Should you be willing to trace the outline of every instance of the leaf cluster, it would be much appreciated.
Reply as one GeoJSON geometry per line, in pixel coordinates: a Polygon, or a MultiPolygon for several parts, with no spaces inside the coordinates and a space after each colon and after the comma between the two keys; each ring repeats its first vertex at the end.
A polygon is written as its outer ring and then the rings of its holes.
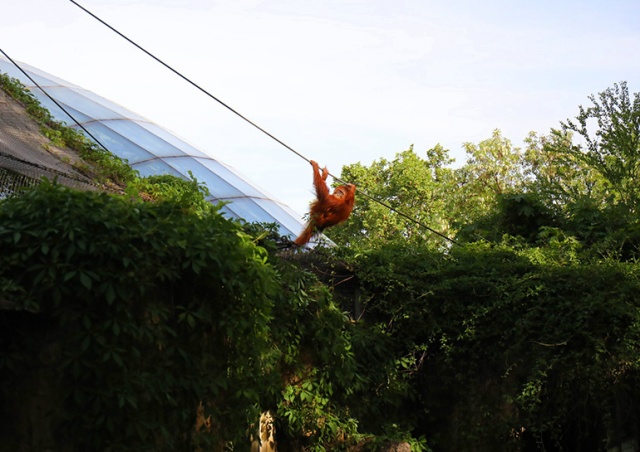
{"type": "Polygon", "coordinates": [[[337,252],[348,261],[360,285],[364,313],[361,320],[387,337],[400,372],[410,389],[398,397],[414,418],[412,437],[424,436],[440,450],[605,450],[637,436],[639,409],[638,336],[638,253],[637,174],[640,106],[637,93],[631,96],[624,82],[590,98],[593,106],[581,108],[575,121],[567,121],[548,136],[529,135],[524,153],[495,131],[491,139],[465,146],[469,159],[460,169],[440,171],[448,177],[430,178],[431,159],[404,152],[391,162],[380,160],[367,168],[360,165],[345,166],[343,177],[428,225],[456,235],[457,245],[446,247],[412,232],[410,223],[388,221],[389,212],[369,200],[359,201],[349,225],[331,238],[350,247],[337,252]],[[414,171],[402,180],[407,163],[414,171]]]}
{"type": "Polygon", "coordinates": [[[244,437],[248,415],[254,412],[262,386],[261,376],[270,368],[269,326],[277,282],[272,268],[265,264],[266,255],[234,224],[214,210],[196,215],[171,202],[143,203],[105,194],[78,192],[45,183],[31,191],[0,203],[0,280],[11,282],[15,289],[2,294],[16,305],[25,307],[45,323],[41,335],[28,328],[12,328],[9,335],[3,335],[3,373],[17,379],[38,364],[36,358],[45,337],[55,342],[57,353],[53,359],[56,378],[50,383],[61,400],[62,418],[58,441],[73,449],[173,450],[204,441],[211,444],[244,437]],[[193,434],[197,404],[203,403],[206,416],[214,420],[212,425],[193,434]]]}
{"type": "MultiPolygon", "coordinates": [[[[260,228],[252,228],[257,238],[245,234],[241,224],[225,219],[214,205],[204,208],[200,201],[206,193],[197,182],[159,177],[160,187],[138,186],[154,194],[157,202],[144,202],[132,191],[124,196],[76,191],[46,182],[0,204],[0,281],[3,324],[10,326],[0,335],[2,397],[9,407],[27,406],[39,397],[34,387],[42,382],[27,375],[47,373],[46,404],[57,407],[45,422],[56,434],[55,441],[71,450],[113,449],[122,450],[175,450],[201,447],[219,449],[225,444],[243,445],[261,410],[276,412],[279,441],[312,450],[340,450],[384,443],[390,439],[410,439],[407,416],[397,415],[408,385],[397,373],[400,365],[390,353],[390,342],[384,332],[353,320],[334,300],[332,292],[311,273],[285,259],[269,258],[265,249],[255,245],[260,228]]],[[[24,428],[27,413],[2,426],[2,433],[24,428]]],[[[425,450],[424,440],[415,440],[417,450],[425,450]]]]}
{"type": "Polygon", "coordinates": [[[453,248],[447,258],[433,251],[400,245],[373,251],[358,258],[358,275],[367,291],[368,321],[377,323],[393,340],[395,357],[405,357],[407,371],[415,398],[412,413],[417,419],[414,436],[425,435],[438,450],[522,450],[543,445],[552,450],[586,450],[596,443],[600,449],[634,432],[638,417],[640,372],[637,363],[640,317],[640,306],[635,295],[640,283],[640,273],[636,265],[609,260],[597,263],[584,263],[576,259],[574,241],[566,240],[548,248],[532,248],[509,241],[499,245],[479,244],[453,248]]]}

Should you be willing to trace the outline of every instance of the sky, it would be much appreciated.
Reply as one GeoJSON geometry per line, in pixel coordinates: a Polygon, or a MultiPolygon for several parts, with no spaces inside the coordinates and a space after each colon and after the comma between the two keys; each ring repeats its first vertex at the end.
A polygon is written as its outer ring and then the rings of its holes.
{"type": "MultiPolygon", "coordinates": [[[[465,163],[464,142],[479,143],[498,129],[519,148],[531,130],[543,135],[578,113],[578,105],[589,105],[588,97],[625,80],[631,92],[640,92],[640,0],[313,0],[75,0],[84,7],[301,154],[328,167],[331,173],[339,177],[342,166],[359,162],[366,166],[382,158],[389,160],[412,145],[420,156],[438,143],[447,148],[458,166],[465,163]]],[[[231,166],[249,180],[302,215],[313,198],[311,168],[308,163],[185,82],[67,0],[0,0],[0,46],[12,59],[26,63],[107,98],[164,127],[196,147],[231,166]]]]}

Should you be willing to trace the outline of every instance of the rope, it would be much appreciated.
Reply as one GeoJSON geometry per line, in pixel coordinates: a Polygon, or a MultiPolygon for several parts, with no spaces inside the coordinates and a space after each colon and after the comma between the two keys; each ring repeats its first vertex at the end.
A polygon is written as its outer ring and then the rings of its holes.
{"type": "MultiPolygon", "coordinates": [[[[74,0],[68,0],[73,4],[118,35],[153,59],[160,64],[209,97],[249,124],[304,160],[310,163],[309,159],[281,140],[243,115],[199,85],[165,62],[138,44],[74,0]]],[[[380,204],[390,210],[454,244],[458,244],[456,241],[435,230],[384,202],[379,200],[360,189],[356,189],[360,194],[380,204]]],[[[343,180],[329,173],[333,179],[341,183],[346,184],[343,180]]]]}

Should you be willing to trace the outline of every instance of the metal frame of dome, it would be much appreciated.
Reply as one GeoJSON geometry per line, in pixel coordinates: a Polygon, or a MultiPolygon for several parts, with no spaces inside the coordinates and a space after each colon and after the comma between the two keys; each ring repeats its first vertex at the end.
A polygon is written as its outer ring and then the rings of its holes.
{"type": "MultiPolygon", "coordinates": [[[[299,216],[292,209],[268,195],[241,176],[232,168],[189,144],[162,127],[94,93],[26,64],[18,63],[24,71],[93,135],[114,154],[124,159],[143,176],[166,174],[187,178],[190,171],[199,182],[205,183],[210,192],[209,202],[229,201],[221,210],[233,218],[242,219],[248,222],[277,223],[280,227],[280,234],[295,237],[304,226],[299,216]]],[[[54,118],[80,130],[74,120],[57,106],[12,63],[0,57],[0,71],[20,81],[30,90],[42,105],[50,111],[54,118]]]]}

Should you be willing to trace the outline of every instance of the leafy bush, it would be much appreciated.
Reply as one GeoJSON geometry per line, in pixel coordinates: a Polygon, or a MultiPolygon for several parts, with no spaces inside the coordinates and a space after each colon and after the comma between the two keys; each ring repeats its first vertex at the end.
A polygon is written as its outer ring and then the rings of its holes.
{"type": "MultiPolygon", "coordinates": [[[[328,288],[296,264],[273,257],[270,264],[265,249],[255,245],[253,238],[242,232],[240,224],[224,219],[215,206],[199,204],[205,193],[197,182],[162,178],[155,192],[158,202],[143,202],[132,192],[122,196],[74,191],[46,182],[0,204],[0,302],[13,310],[0,312],[8,328],[0,334],[0,368],[2,397],[15,415],[0,429],[19,432],[32,422],[21,407],[42,402],[51,412],[45,416],[46,429],[55,432],[55,441],[71,450],[177,450],[204,446],[217,449],[230,442],[240,447],[247,441],[247,429],[264,409],[276,413],[280,441],[313,450],[344,450],[364,444],[380,444],[390,439],[411,439],[405,424],[399,425],[387,409],[397,407],[396,396],[406,390],[386,336],[365,324],[353,322],[334,300],[328,288]],[[36,394],[46,377],[45,401],[36,394]],[[47,366],[40,361],[46,355],[47,366]]],[[[425,450],[424,441],[414,440],[417,450],[425,450]]]]}
{"type": "Polygon", "coordinates": [[[2,375],[25,375],[36,365],[41,333],[58,345],[55,381],[49,382],[59,391],[61,424],[59,442],[75,450],[115,449],[120,450],[173,450],[204,441],[213,444],[244,437],[249,418],[254,419],[264,376],[271,365],[268,332],[277,280],[273,269],[265,263],[266,255],[234,224],[214,210],[199,217],[170,202],[143,203],[103,194],[79,192],[44,183],[32,191],[0,203],[0,281],[12,281],[17,287],[3,294],[8,300],[37,315],[43,331],[14,327],[3,337],[2,375]],[[213,424],[194,433],[197,405],[204,403],[204,417],[211,416],[213,424]]]}
{"type": "Polygon", "coordinates": [[[637,265],[610,261],[584,263],[577,259],[575,240],[551,234],[546,248],[530,248],[516,241],[496,245],[478,244],[452,248],[448,257],[414,246],[391,246],[358,257],[358,275],[367,291],[369,322],[376,322],[395,339],[395,357],[406,356],[412,375],[411,384],[418,401],[411,411],[417,419],[414,435],[424,434],[438,450],[526,450],[539,447],[543,450],[601,450],[634,433],[640,412],[638,408],[640,376],[637,357],[640,340],[640,304],[636,295],[640,287],[640,274],[637,265]]]}

